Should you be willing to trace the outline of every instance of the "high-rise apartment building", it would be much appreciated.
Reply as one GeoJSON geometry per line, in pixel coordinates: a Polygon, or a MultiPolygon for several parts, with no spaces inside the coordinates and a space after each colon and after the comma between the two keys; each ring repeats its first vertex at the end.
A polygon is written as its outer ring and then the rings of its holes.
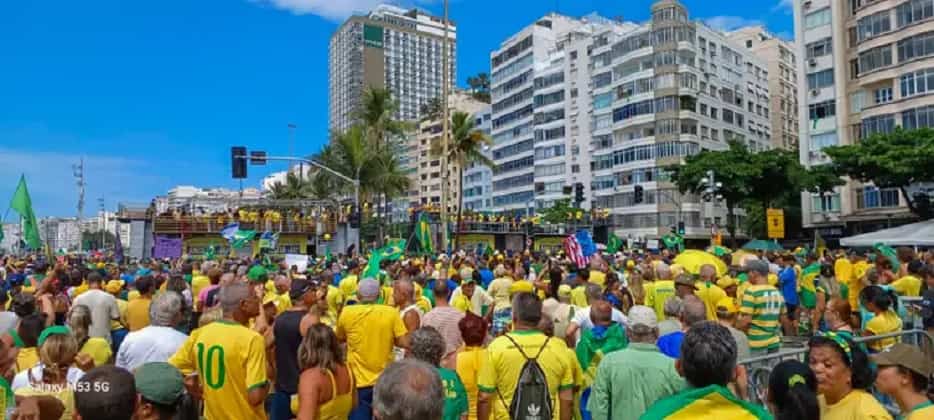
{"type": "MultiPolygon", "coordinates": [[[[439,149],[442,137],[442,122],[440,118],[423,120],[419,123],[417,134],[408,141],[415,141],[414,147],[409,148],[415,152],[415,171],[410,174],[411,185],[415,188],[415,195],[410,194],[411,205],[416,206],[430,205],[440,209],[443,184],[447,182],[449,211],[456,212],[459,203],[460,168],[457,162],[449,159],[447,163],[446,173],[442,173],[442,158],[439,149]]],[[[473,118],[482,118],[482,111],[490,106],[486,103],[478,101],[465,92],[457,91],[450,95],[448,101],[450,116],[457,112],[465,112],[473,118]]]]}
{"type": "MultiPolygon", "coordinates": [[[[443,83],[442,58],[444,31],[443,19],[429,15],[418,9],[407,10],[387,5],[380,5],[365,16],[351,16],[331,36],[329,51],[329,127],[331,131],[343,132],[355,122],[355,114],[360,107],[364,90],[368,87],[385,88],[391,91],[399,106],[396,119],[414,121],[418,119],[421,107],[433,98],[441,96],[443,83]]],[[[454,87],[456,71],[456,25],[449,21],[447,33],[450,76],[447,83],[454,87]]]]}
{"type": "MultiPolygon", "coordinates": [[[[934,0],[875,0],[803,0],[794,2],[794,18],[799,50],[799,73],[806,80],[799,84],[800,140],[799,152],[802,164],[809,166],[824,164],[830,162],[822,149],[828,146],[853,144],[875,133],[887,133],[899,126],[907,129],[934,126],[934,34],[934,0]]],[[[909,218],[906,200],[897,189],[881,189],[869,184],[851,181],[829,194],[801,194],[804,227],[817,229],[825,238],[879,229],[909,218]]]]}
{"type": "Polygon", "coordinates": [[[798,151],[798,135],[799,131],[797,75],[798,68],[796,56],[797,52],[793,43],[780,39],[769,33],[762,26],[752,26],[736,30],[728,34],[729,39],[737,45],[744,46],[767,64],[769,91],[772,97],[769,103],[770,113],[772,147],[798,151]]]}
{"type": "Polygon", "coordinates": [[[690,194],[680,194],[668,178],[666,168],[701,150],[725,150],[729,141],[740,141],[755,152],[772,148],[769,102],[769,73],[766,62],[714,29],[688,19],[687,9],[675,0],[663,0],[652,6],[652,21],[643,25],[610,21],[594,17],[578,19],[549,14],[507,40],[491,54],[493,158],[497,163],[493,177],[493,209],[522,212],[527,206],[550,207],[556,199],[571,198],[564,189],[583,182],[585,194],[584,208],[610,208],[612,225],[618,234],[658,238],[683,221],[689,238],[709,236],[711,225],[726,226],[725,209],[690,194]],[[635,203],[633,191],[637,185],[643,190],[643,202],[635,203]]]}

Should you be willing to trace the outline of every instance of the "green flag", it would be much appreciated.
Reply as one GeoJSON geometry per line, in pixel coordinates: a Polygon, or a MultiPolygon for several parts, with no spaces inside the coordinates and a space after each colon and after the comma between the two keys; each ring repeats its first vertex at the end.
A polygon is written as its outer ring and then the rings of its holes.
{"type": "Polygon", "coordinates": [[[24,175],[21,175],[19,183],[10,204],[10,208],[18,212],[21,218],[23,239],[29,248],[35,250],[39,249],[41,245],[37,221],[33,210],[24,175]]]}
{"type": "Polygon", "coordinates": [[[618,251],[622,248],[623,244],[620,238],[615,235],[615,233],[610,233],[607,244],[606,248],[606,252],[612,254],[618,251]]]}
{"type": "Polygon", "coordinates": [[[329,262],[332,261],[332,255],[329,247],[327,246],[325,246],[325,251],[324,258],[325,256],[325,261],[329,262]]]}
{"type": "Polygon", "coordinates": [[[378,251],[381,253],[381,259],[390,260],[392,261],[397,260],[403,256],[406,245],[406,240],[400,239],[391,241],[385,246],[378,251]]]}
{"type": "Polygon", "coordinates": [[[372,250],[371,255],[362,276],[362,279],[371,278],[376,279],[379,273],[380,269],[380,264],[383,258],[383,254],[381,249],[377,250],[372,250]]]}
{"type": "Polygon", "coordinates": [[[243,247],[250,241],[254,238],[256,234],[256,230],[238,230],[234,235],[231,244],[231,249],[238,249],[243,247]]]}
{"type": "Polygon", "coordinates": [[[418,217],[415,234],[420,246],[422,253],[433,253],[430,227],[428,214],[424,212],[421,212],[418,217]]]}

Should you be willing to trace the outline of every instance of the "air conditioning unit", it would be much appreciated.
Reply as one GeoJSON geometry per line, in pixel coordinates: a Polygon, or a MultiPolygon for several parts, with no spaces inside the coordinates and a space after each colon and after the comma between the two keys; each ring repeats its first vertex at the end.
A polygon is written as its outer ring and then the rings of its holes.
{"type": "Polygon", "coordinates": [[[809,66],[813,67],[817,65],[817,62],[815,58],[812,58],[808,60],[808,62],[809,66]]]}
{"type": "Polygon", "coordinates": [[[812,89],[810,92],[812,96],[818,96],[820,92],[818,89],[812,89]]]}
{"type": "Polygon", "coordinates": [[[806,10],[809,9],[811,5],[811,1],[809,0],[807,0],[802,3],[803,10],[804,9],[806,10]]]}

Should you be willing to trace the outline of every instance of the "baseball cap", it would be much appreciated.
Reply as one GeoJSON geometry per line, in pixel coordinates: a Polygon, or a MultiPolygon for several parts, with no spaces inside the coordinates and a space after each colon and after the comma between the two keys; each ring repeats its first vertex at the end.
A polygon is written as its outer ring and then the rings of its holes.
{"type": "Polygon", "coordinates": [[[572,289],[570,285],[567,284],[563,284],[559,286],[558,291],[558,296],[561,297],[570,297],[572,292],[572,289]]]}
{"type": "Polygon", "coordinates": [[[757,259],[751,259],[746,261],[743,267],[744,271],[749,272],[756,272],[764,276],[768,275],[770,271],[769,265],[767,262],[757,259]]]}
{"type": "Polygon", "coordinates": [[[379,282],[372,278],[367,278],[358,283],[357,295],[361,300],[366,299],[375,299],[379,297],[380,289],[379,282]]]}
{"type": "Polygon", "coordinates": [[[122,280],[109,280],[104,287],[104,288],[108,293],[115,294],[120,292],[123,287],[124,283],[122,280]]]}
{"type": "Polygon", "coordinates": [[[248,270],[247,276],[250,281],[266,281],[267,271],[263,266],[259,265],[255,265],[248,270]]]}
{"type": "Polygon", "coordinates": [[[309,280],[306,278],[298,278],[292,281],[289,294],[291,299],[294,300],[298,299],[305,295],[308,291],[312,290],[316,285],[314,281],[309,280]]]}
{"type": "Polygon", "coordinates": [[[534,291],[534,286],[528,281],[521,280],[515,282],[511,285],[509,290],[511,294],[515,294],[523,292],[528,292],[530,293],[534,291]]]}
{"type": "Polygon", "coordinates": [[[728,297],[724,297],[716,302],[716,310],[724,312],[730,314],[734,314],[738,312],[738,308],[737,308],[733,298],[728,297]]]}
{"type": "Polygon", "coordinates": [[[641,305],[636,305],[631,308],[628,315],[629,319],[629,325],[631,326],[642,325],[651,328],[657,328],[658,324],[657,317],[655,310],[649,307],[641,305]]]}
{"type": "Polygon", "coordinates": [[[927,359],[920,349],[905,343],[897,343],[880,352],[870,356],[871,361],[880,366],[900,366],[912,371],[925,377],[930,377],[934,371],[934,365],[931,360],[927,359]]]}
{"type": "Polygon", "coordinates": [[[183,393],[184,389],[183,377],[178,369],[166,362],[151,362],[142,365],[137,368],[134,373],[135,386],[138,393],[147,400],[157,404],[166,405],[172,405],[176,404],[183,393]]]}
{"type": "Polygon", "coordinates": [[[676,277],[674,282],[676,286],[678,285],[694,287],[696,290],[697,288],[695,280],[691,276],[686,274],[683,274],[676,277]]]}

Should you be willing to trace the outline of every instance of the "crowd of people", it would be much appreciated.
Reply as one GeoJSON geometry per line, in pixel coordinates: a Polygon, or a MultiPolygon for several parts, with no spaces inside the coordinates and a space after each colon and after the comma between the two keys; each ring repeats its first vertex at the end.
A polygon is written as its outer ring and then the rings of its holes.
{"type": "Polygon", "coordinates": [[[0,372],[0,404],[8,415],[19,419],[368,419],[561,419],[766,418],[789,419],[934,419],[931,394],[934,363],[930,348],[906,343],[896,333],[913,328],[934,332],[934,254],[899,248],[895,252],[753,253],[721,255],[726,271],[712,263],[687,268],[677,262],[677,251],[597,253],[581,268],[560,252],[472,252],[391,258],[369,268],[365,255],[312,259],[305,271],[268,257],[207,260],[188,258],[118,262],[107,256],[70,256],[51,261],[38,255],[0,257],[0,372]],[[771,368],[763,406],[751,402],[747,367],[757,365],[771,368]],[[780,360],[769,356],[795,345],[808,347],[804,360],[780,360]]]}

